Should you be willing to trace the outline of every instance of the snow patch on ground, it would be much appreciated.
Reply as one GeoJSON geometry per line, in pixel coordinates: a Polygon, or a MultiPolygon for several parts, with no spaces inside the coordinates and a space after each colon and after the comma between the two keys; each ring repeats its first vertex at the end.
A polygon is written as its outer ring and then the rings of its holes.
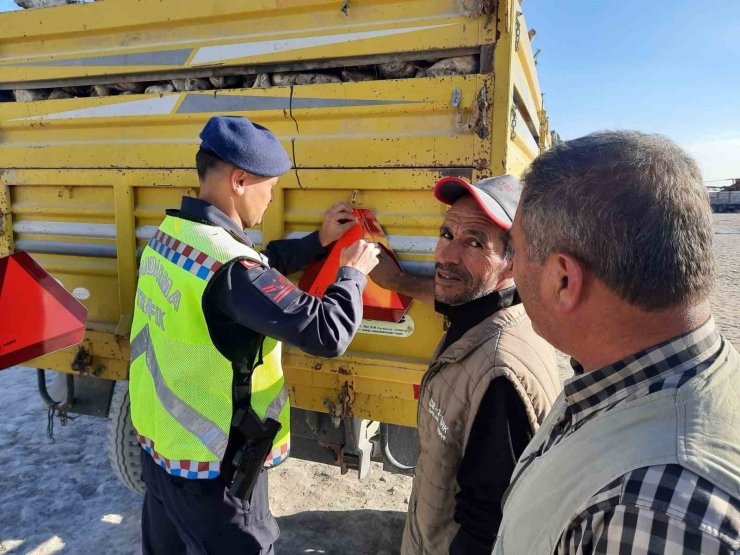
{"type": "Polygon", "coordinates": [[[0,487],[0,553],[92,553],[123,554],[140,553],[140,498],[126,490],[114,477],[105,452],[105,445],[107,420],[80,416],[63,428],[55,421],[53,441],[48,438],[46,409],[38,394],[35,369],[17,367],[0,372],[0,468],[4,469],[0,487]]]}
{"type": "MultiPolygon", "coordinates": [[[[107,420],[80,415],[63,428],[56,419],[53,440],[47,438],[47,411],[37,392],[35,369],[17,367],[0,372],[0,467],[3,473],[0,482],[0,554],[140,554],[140,512],[142,498],[128,491],[114,477],[105,451],[107,420]]],[[[338,468],[291,459],[270,472],[271,506],[282,530],[275,551],[281,555],[302,553],[387,555],[398,552],[411,486],[411,478],[383,473],[376,464],[369,478],[361,483],[353,472],[341,477],[338,468]]]]}

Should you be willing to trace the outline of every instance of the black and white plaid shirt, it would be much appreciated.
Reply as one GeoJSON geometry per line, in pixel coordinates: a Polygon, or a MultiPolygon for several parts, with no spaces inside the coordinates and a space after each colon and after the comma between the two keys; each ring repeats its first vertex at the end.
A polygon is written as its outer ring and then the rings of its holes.
{"type": "MultiPolygon", "coordinates": [[[[573,517],[556,550],[557,554],[692,554],[731,554],[740,551],[740,499],[730,496],[704,479],[678,465],[661,465],[637,469],[610,483],[590,499],[573,517]]],[[[592,418],[627,401],[666,389],[676,388],[711,365],[719,354],[724,340],[715,328],[714,320],[710,320],[693,332],[651,348],[610,366],[585,374],[576,366],[577,376],[564,384],[567,406],[565,421],[555,428],[545,447],[544,452],[571,434],[592,418]]]]}

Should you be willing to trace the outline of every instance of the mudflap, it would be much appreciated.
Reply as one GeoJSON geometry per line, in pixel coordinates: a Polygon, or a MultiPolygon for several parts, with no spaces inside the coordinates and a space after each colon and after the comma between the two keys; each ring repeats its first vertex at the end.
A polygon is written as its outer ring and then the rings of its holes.
{"type": "MultiPolygon", "coordinates": [[[[72,403],[66,407],[66,413],[80,414],[98,417],[107,418],[109,414],[115,383],[115,381],[89,376],[72,375],[73,379],[72,392],[72,403]]],[[[48,394],[53,400],[61,403],[69,397],[69,381],[68,374],[54,371],[54,376],[47,377],[48,385],[48,394]]]]}

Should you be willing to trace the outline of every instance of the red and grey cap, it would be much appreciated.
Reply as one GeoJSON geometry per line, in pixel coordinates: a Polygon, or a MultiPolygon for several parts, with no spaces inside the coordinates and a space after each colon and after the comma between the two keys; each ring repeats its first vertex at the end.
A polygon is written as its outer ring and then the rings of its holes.
{"type": "Polygon", "coordinates": [[[517,178],[510,175],[504,175],[483,179],[473,184],[459,177],[445,177],[438,181],[434,189],[434,195],[441,202],[451,205],[464,195],[469,194],[473,197],[490,219],[499,226],[506,230],[511,228],[522,189],[520,182],[517,178]]]}

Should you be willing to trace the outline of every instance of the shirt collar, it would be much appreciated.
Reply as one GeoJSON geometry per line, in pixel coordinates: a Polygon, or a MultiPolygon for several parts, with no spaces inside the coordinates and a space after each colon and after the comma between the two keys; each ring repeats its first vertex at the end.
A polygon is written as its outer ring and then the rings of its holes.
{"type": "Polygon", "coordinates": [[[716,353],[721,347],[721,336],[716,328],[714,320],[710,317],[706,323],[693,331],[648,348],[611,365],[586,373],[579,374],[580,365],[575,363],[576,376],[565,382],[564,387],[565,399],[571,414],[585,413],[605,405],[610,405],[632,394],[637,390],[643,388],[648,392],[650,384],[690,370],[716,353]]]}
{"type": "Polygon", "coordinates": [[[240,240],[246,242],[247,246],[252,246],[252,242],[244,231],[230,218],[222,211],[206,201],[198,198],[183,196],[181,204],[179,214],[182,217],[221,227],[234,235],[240,240]]]}

